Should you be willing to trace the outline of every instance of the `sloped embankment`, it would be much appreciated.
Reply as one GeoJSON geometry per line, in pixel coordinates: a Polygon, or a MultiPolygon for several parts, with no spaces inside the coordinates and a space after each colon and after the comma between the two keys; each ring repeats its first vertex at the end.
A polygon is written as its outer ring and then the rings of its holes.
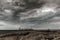
{"type": "MultiPolygon", "coordinates": [[[[41,30],[39,31],[14,31],[8,32],[7,30],[7,33],[0,34],[0,40],[60,40],[60,31],[58,30],[53,31],[55,30],[52,31],[48,30],[43,31],[41,30]]],[[[6,32],[6,31],[5,30],[5,32],[6,32]]]]}

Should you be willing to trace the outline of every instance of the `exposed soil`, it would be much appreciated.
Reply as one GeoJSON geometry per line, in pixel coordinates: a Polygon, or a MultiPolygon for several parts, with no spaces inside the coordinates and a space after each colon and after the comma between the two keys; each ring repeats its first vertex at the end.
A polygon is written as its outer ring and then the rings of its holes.
{"type": "MultiPolygon", "coordinates": [[[[60,31],[58,30],[53,31],[55,30],[52,31],[48,30],[43,31],[39,30],[41,31],[18,31],[7,33],[9,32],[1,34],[0,36],[0,40],[60,40],[60,31]]],[[[3,32],[3,31],[2,30],[2,32],[3,32]]],[[[6,31],[5,30],[5,32],[6,32],[6,31]]]]}

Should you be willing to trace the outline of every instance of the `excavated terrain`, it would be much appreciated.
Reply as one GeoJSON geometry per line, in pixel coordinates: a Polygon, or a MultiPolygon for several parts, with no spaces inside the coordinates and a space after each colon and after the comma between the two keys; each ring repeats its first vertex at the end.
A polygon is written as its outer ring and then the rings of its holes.
{"type": "Polygon", "coordinates": [[[1,32],[0,36],[0,40],[60,40],[60,30],[44,30],[46,31],[42,30],[38,31],[34,30],[36,31],[32,30],[24,30],[26,31],[22,30],[23,31],[12,31],[8,32],[10,31],[5,31],[5,34],[4,31],[0,31],[1,32]]]}

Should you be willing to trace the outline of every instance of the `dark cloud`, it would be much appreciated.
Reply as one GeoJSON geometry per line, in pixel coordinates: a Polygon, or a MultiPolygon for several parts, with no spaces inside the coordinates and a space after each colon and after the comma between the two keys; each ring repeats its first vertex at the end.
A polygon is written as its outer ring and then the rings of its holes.
{"type": "MultiPolygon", "coordinates": [[[[57,19],[58,17],[60,17],[60,10],[59,10],[59,7],[60,7],[59,4],[60,3],[59,0],[54,1],[54,0],[16,0],[11,2],[11,1],[9,1],[7,2],[7,0],[5,1],[5,0],[0,0],[0,24],[1,26],[0,29],[19,29],[19,28],[27,28],[27,29],[32,27],[34,29],[34,28],[37,28],[38,29],[38,28],[42,28],[43,30],[44,28],[47,29],[47,27],[50,28],[50,25],[52,27],[53,26],[54,29],[54,27],[53,25],[52,22],[58,22],[60,19],[57,19]],[[57,17],[57,18],[54,17],[57,17]],[[13,25],[13,28],[12,28],[13,25]],[[17,26],[19,26],[17,27],[17,26]],[[55,19],[54,18],[55,18],[55,19]],[[47,23],[48,22],[48,23],[47,23]],[[49,26],[49,27],[48,26],[49,26]]],[[[59,25],[56,25],[59,26],[59,25]]]]}

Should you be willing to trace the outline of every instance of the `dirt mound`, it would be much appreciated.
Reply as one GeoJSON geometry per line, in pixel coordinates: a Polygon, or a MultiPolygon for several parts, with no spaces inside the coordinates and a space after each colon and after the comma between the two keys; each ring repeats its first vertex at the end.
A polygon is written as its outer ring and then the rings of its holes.
{"type": "Polygon", "coordinates": [[[4,34],[3,35],[2,34],[0,35],[0,40],[60,40],[60,31],[59,30],[51,31],[50,30],[45,30],[45,31],[20,31],[20,32],[15,32],[15,33],[8,33],[4,35],[4,34]],[[2,36],[1,36],[2,35],[2,36]]]}

